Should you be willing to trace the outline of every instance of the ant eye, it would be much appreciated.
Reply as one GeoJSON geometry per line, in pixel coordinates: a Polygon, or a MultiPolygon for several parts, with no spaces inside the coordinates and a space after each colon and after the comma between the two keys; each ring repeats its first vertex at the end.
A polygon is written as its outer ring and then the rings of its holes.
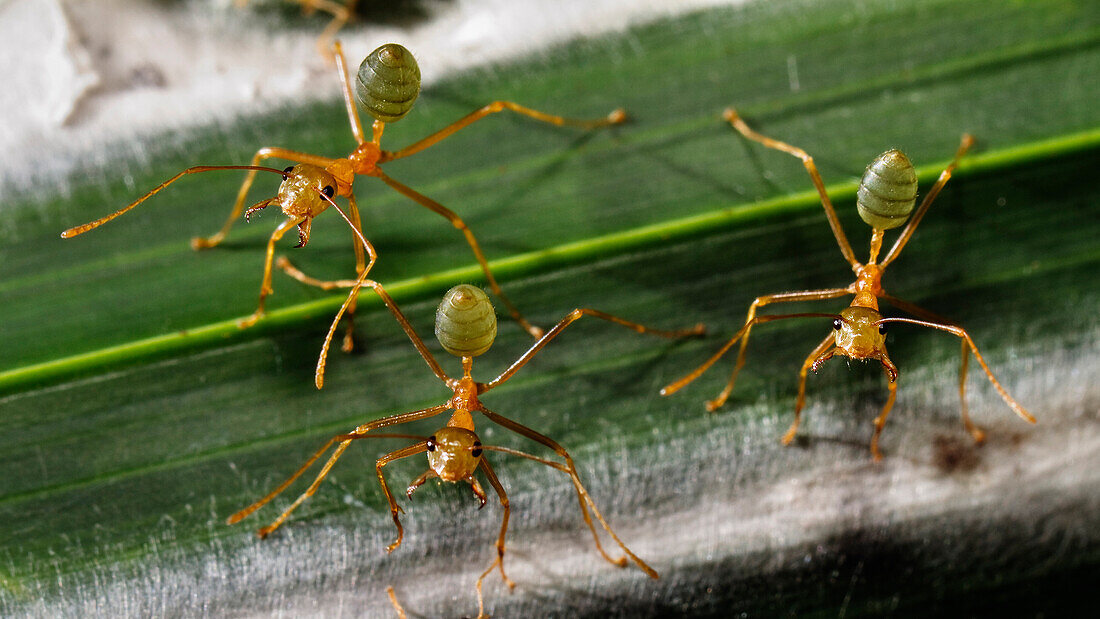
{"type": "Polygon", "coordinates": [[[482,455],[483,451],[481,448],[481,444],[479,441],[475,441],[473,444],[474,449],[472,449],[471,453],[474,458],[478,458],[482,455]]]}
{"type": "Polygon", "coordinates": [[[334,195],[335,191],[332,186],[325,186],[322,191],[325,196],[331,199],[334,195]]]}
{"type": "Polygon", "coordinates": [[[426,447],[428,452],[433,452],[436,448],[436,438],[434,435],[428,438],[426,447]]]}
{"type": "Polygon", "coordinates": [[[293,166],[288,166],[283,170],[282,177],[284,181],[288,179],[288,175],[293,171],[293,166]]]}
{"type": "Polygon", "coordinates": [[[842,325],[842,319],[838,318],[833,320],[833,328],[838,331],[841,329],[842,325]]]}
{"type": "Polygon", "coordinates": [[[878,329],[879,333],[885,335],[887,331],[887,325],[884,323],[880,323],[878,327],[878,329]]]}

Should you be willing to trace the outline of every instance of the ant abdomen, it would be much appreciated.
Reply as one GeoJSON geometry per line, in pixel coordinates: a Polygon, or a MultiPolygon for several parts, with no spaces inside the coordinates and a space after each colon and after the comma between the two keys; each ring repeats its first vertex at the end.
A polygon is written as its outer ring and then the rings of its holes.
{"type": "Polygon", "coordinates": [[[417,63],[411,52],[399,44],[389,43],[377,48],[363,60],[357,73],[355,87],[356,98],[368,113],[377,120],[384,122],[391,122],[401,119],[410,111],[419,93],[421,81],[421,74],[417,63]]]}
{"type": "Polygon", "coordinates": [[[897,150],[890,150],[880,155],[869,165],[860,182],[857,194],[857,209],[860,216],[865,222],[874,228],[884,230],[898,227],[905,223],[914,207],[917,193],[917,179],[913,165],[905,154],[897,150]]]}
{"type": "Polygon", "coordinates": [[[497,328],[495,311],[491,302],[485,292],[480,288],[466,284],[461,284],[450,289],[445,295],[436,312],[435,334],[440,343],[447,352],[460,357],[473,357],[482,354],[488,350],[495,339],[497,328]]]}

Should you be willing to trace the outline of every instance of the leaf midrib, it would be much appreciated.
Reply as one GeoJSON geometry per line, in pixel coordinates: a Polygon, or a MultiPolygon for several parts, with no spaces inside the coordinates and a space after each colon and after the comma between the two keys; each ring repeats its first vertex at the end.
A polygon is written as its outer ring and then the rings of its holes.
{"type": "MultiPolygon", "coordinates": [[[[717,230],[737,222],[782,213],[796,213],[818,208],[820,203],[816,192],[810,190],[778,196],[767,200],[720,207],[715,205],[703,213],[634,228],[490,261],[493,272],[503,281],[513,276],[540,272],[556,267],[717,230]]],[[[50,361],[0,372],[0,390],[8,391],[33,383],[38,383],[120,362],[136,360],[164,352],[195,348],[241,334],[234,318],[50,361]]],[[[969,156],[960,162],[955,177],[963,177],[1018,166],[1100,146],[1100,128],[969,156]]],[[[481,272],[476,263],[471,265],[410,278],[386,286],[396,300],[405,301],[423,297],[444,285],[480,278],[481,272]]],[[[299,323],[318,314],[335,311],[345,295],[341,294],[270,311],[253,333],[263,333],[277,327],[299,323]]],[[[850,200],[855,194],[859,182],[847,181],[827,186],[828,194],[837,202],[850,200]]],[[[947,164],[947,160],[917,168],[919,182],[927,183],[937,176],[947,164]]],[[[361,307],[379,307],[380,301],[368,295],[360,303],[361,307]]]]}

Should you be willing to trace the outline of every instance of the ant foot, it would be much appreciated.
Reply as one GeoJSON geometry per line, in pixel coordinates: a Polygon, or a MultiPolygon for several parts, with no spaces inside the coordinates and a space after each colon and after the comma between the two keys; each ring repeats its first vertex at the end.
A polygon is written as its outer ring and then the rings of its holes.
{"type": "Polygon", "coordinates": [[[985,432],[978,428],[976,427],[970,429],[971,436],[972,435],[976,445],[980,445],[984,443],[986,436],[985,432]]]}
{"type": "Polygon", "coordinates": [[[220,243],[221,239],[216,237],[193,237],[190,242],[191,248],[196,251],[204,249],[212,248],[220,243]]]}
{"type": "Polygon", "coordinates": [[[796,434],[796,428],[792,428],[787,431],[781,439],[781,444],[785,446],[789,446],[794,439],[796,434]]]}
{"type": "Polygon", "coordinates": [[[243,319],[237,321],[237,326],[241,329],[245,329],[254,326],[264,315],[264,311],[258,311],[247,318],[243,319]]]}

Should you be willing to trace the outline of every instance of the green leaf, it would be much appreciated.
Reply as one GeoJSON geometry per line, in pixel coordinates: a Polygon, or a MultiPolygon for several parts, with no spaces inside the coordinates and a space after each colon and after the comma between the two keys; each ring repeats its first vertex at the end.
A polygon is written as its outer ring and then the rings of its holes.
{"type": "MultiPolygon", "coordinates": [[[[603,563],[583,526],[568,480],[554,469],[495,453],[491,458],[512,500],[506,567],[519,586],[510,596],[494,574],[486,578],[487,608],[498,616],[623,614],[1039,612],[1074,608],[1100,561],[1097,404],[1100,196],[1093,174],[1100,159],[1100,13],[1091,2],[893,2],[774,2],[700,12],[454,78],[427,90],[409,118],[386,128],[384,147],[402,147],[495,98],[575,117],[597,117],[624,106],[634,122],[609,131],[582,132],[503,115],[480,122],[427,151],[386,166],[387,173],[456,210],[473,229],[511,298],[536,323],[548,327],[576,306],[593,307],[662,328],[707,323],[709,338],[671,344],[586,318],[570,328],[509,382],[483,397],[487,406],[557,440],[571,451],[593,498],[625,543],[662,573],[659,581],[603,563]],[[881,370],[833,361],[808,381],[808,407],[796,446],[777,444],[791,417],[800,363],[829,328],[819,320],[785,321],[757,328],[732,400],[715,415],[702,408],[728,379],[731,356],[673,398],[657,397],[658,388],[696,367],[736,331],[751,300],[759,294],[845,285],[851,280],[802,165],[795,159],[740,138],[719,116],[733,104],[753,127],[813,154],[859,255],[868,236],[852,205],[857,176],[876,153],[899,146],[917,163],[925,192],[967,131],[979,140],[884,280],[888,291],[967,326],[998,379],[1041,420],[1034,428],[1015,418],[972,362],[968,402],[990,441],[974,448],[958,420],[958,344],[950,335],[897,325],[888,343],[901,372],[897,405],[882,437],[886,461],[875,466],[866,451],[872,420],[886,399],[881,370]]],[[[0,606],[6,614],[380,614],[389,612],[383,589],[392,583],[411,612],[429,616],[473,613],[473,581],[492,562],[501,509],[475,510],[467,488],[428,485],[404,505],[405,541],[392,555],[382,551],[395,533],[372,464],[401,441],[365,440],[348,450],[320,490],[268,541],[251,534],[287,506],[306,481],[241,525],[226,526],[224,518],[269,491],[330,436],[374,418],[436,404],[449,397],[376,298],[364,296],[356,321],[360,351],[331,357],[324,391],[312,388],[312,371],[321,339],[342,296],[303,287],[276,272],[270,319],[241,332],[232,321],[252,311],[273,214],[236,227],[223,248],[193,253],[186,242],[221,225],[241,179],[236,172],[184,179],[132,213],[72,241],[56,238],[61,229],[105,215],[190,164],[242,164],[264,144],[339,157],[352,143],[340,102],[288,108],[161,147],[148,162],[119,159],[58,195],[6,199],[0,279],[0,312],[12,353],[1,359],[0,606]]],[[[440,293],[455,282],[481,280],[469,250],[449,224],[368,178],[358,181],[356,196],[380,258],[375,271],[425,337],[440,293]]],[[[318,218],[309,247],[289,253],[307,274],[337,278],[354,272],[345,226],[335,215],[318,218]]],[[[475,377],[488,381],[532,344],[514,323],[502,319],[497,345],[475,364],[475,377]]],[[[535,445],[479,418],[483,442],[542,453],[535,445]]],[[[425,468],[415,457],[386,468],[396,490],[425,468]]],[[[836,311],[839,303],[790,306],[790,311],[836,311]]],[[[270,195],[278,179],[260,179],[253,195],[270,195]]],[[[444,422],[435,418],[408,430],[428,434],[444,422]]]]}

